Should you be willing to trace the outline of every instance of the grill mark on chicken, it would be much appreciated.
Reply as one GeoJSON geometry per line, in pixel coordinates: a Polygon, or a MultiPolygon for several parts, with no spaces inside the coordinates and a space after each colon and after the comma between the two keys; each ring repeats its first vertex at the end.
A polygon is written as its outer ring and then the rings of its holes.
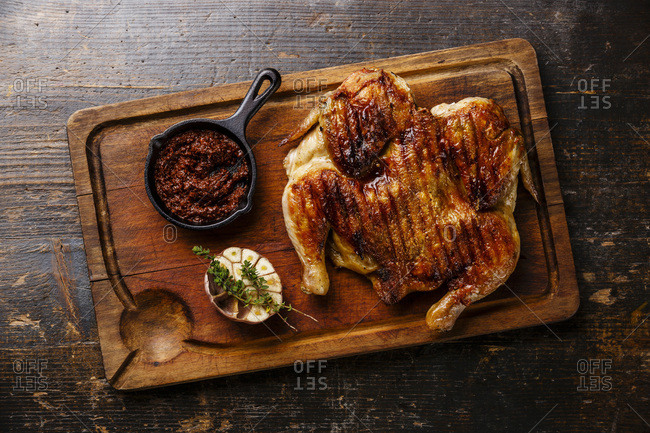
{"type": "MultiPolygon", "coordinates": [[[[403,244],[398,237],[399,235],[398,228],[395,222],[394,214],[390,208],[390,197],[385,178],[382,178],[382,181],[375,184],[377,192],[377,204],[384,220],[387,224],[388,230],[386,233],[391,241],[393,249],[393,257],[403,257],[403,244]]],[[[344,230],[346,228],[342,227],[340,228],[344,230]]]]}
{"type": "Polygon", "coordinates": [[[432,182],[427,186],[425,180],[433,175],[433,165],[425,162],[430,161],[429,154],[430,148],[426,146],[425,136],[420,137],[424,145],[415,146],[415,154],[420,157],[415,159],[415,170],[412,171],[413,175],[419,182],[419,189],[424,196],[424,201],[420,196],[421,204],[421,209],[425,209],[422,215],[424,226],[429,225],[434,229],[425,231],[425,239],[430,239],[430,242],[425,244],[428,257],[433,257],[436,263],[435,267],[428,272],[434,278],[440,278],[445,269],[448,269],[449,261],[448,256],[444,248],[440,248],[442,242],[435,218],[437,213],[434,208],[437,204],[437,195],[434,190],[435,186],[432,182]]]}
{"type": "Polygon", "coordinates": [[[418,254],[422,255],[422,246],[426,244],[423,238],[426,234],[425,228],[422,222],[422,214],[417,209],[419,202],[419,198],[415,193],[417,187],[414,183],[414,177],[412,174],[417,172],[410,166],[412,162],[408,150],[406,146],[400,147],[401,155],[396,164],[400,176],[404,181],[405,187],[407,191],[407,197],[405,201],[407,211],[409,217],[410,235],[420,247],[418,254]]]}
{"type": "MultiPolygon", "coordinates": [[[[479,167],[483,168],[490,174],[490,178],[495,180],[492,182],[488,181],[487,184],[492,184],[496,182],[501,182],[500,177],[500,167],[495,164],[489,164],[489,160],[495,160],[499,161],[501,160],[495,157],[494,152],[501,148],[503,143],[502,136],[497,140],[488,140],[485,136],[482,141],[483,142],[479,146],[483,145],[487,147],[487,165],[479,164],[479,167]]],[[[481,140],[480,134],[479,134],[477,129],[475,129],[476,140],[481,140]]],[[[473,124],[476,125],[478,121],[475,117],[475,113],[472,113],[473,124]]]]}
{"type": "Polygon", "coordinates": [[[359,251],[356,253],[363,259],[372,250],[369,246],[366,240],[371,238],[367,225],[362,222],[371,220],[371,216],[369,213],[369,209],[365,200],[365,197],[361,189],[361,186],[357,185],[353,192],[354,192],[355,202],[358,212],[359,236],[353,236],[354,240],[359,246],[359,251]]]}
{"type": "Polygon", "coordinates": [[[410,223],[408,215],[404,212],[404,208],[399,201],[399,194],[394,190],[399,189],[399,183],[395,182],[391,182],[386,185],[387,204],[388,212],[393,215],[398,217],[394,219],[396,228],[396,237],[397,243],[401,248],[400,254],[405,257],[411,257],[410,246],[411,242],[406,232],[408,228],[404,226],[410,223]]]}
{"type": "MultiPolygon", "coordinates": [[[[376,182],[372,182],[368,186],[364,188],[364,194],[366,190],[369,194],[365,197],[368,208],[372,209],[372,223],[383,233],[387,233],[389,230],[388,222],[385,218],[383,213],[377,205],[378,201],[378,194],[376,182]]],[[[377,238],[371,235],[370,240],[378,251],[387,251],[388,254],[395,255],[395,248],[392,239],[389,237],[385,237],[379,241],[375,240],[377,238]]]]}
{"type": "Polygon", "coordinates": [[[432,329],[449,330],[464,307],[494,291],[506,276],[514,270],[519,251],[518,233],[511,222],[513,205],[497,204],[507,185],[512,185],[524,156],[521,135],[510,127],[502,109],[492,101],[473,97],[452,105],[441,104],[430,111],[417,108],[405,82],[397,76],[381,71],[361,70],[350,77],[320,106],[319,125],[285,161],[290,179],[282,201],[287,229],[303,263],[303,291],[325,294],[328,282],[322,256],[329,228],[347,245],[341,249],[354,251],[355,259],[338,251],[337,263],[346,266],[347,261],[370,260],[372,269],[367,271],[377,293],[385,303],[395,303],[412,291],[433,290],[446,282],[449,292],[427,312],[427,322],[432,329]],[[328,155],[301,159],[301,147],[308,154],[323,145],[328,155]]]}

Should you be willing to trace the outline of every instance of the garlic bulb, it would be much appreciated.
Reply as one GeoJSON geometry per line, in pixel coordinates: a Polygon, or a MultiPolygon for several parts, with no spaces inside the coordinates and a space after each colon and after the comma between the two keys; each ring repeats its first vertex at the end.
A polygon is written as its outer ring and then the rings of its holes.
{"type": "MultiPolygon", "coordinates": [[[[280,279],[269,260],[250,249],[235,247],[231,247],[226,249],[220,254],[213,258],[225,267],[236,280],[241,280],[245,283],[247,291],[255,297],[267,292],[276,304],[282,303],[282,287],[280,279]],[[259,291],[254,287],[250,281],[242,276],[242,268],[244,261],[248,261],[257,271],[258,275],[266,280],[267,289],[259,291]]],[[[272,311],[267,312],[263,306],[259,305],[244,306],[244,303],[229,294],[214,282],[212,275],[206,272],[204,279],[205,290],[212,302],[223,315],[233,320],[253,324],[262,322],[276,313],[272,311]]]]}

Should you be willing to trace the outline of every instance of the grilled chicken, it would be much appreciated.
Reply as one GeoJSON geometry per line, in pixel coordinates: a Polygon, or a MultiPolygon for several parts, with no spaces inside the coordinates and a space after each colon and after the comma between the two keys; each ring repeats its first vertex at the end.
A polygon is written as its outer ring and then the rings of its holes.
{"type": "Polygon", "coordinates": [[[493,101],[481,98],[468,98],[454,104],[441,104],[430,111],[416,106],[408,84],[401,78],[387,71],[363,69],[351,75],[317,107],[285,142],[302,142],[286,156],[285,166],[289,179],[283,195],[283,211],[287,231],[303,266],[302,287],[303,292],[324,295],[329,289],[329,279],[325,263],[326,253],[335,265],[350,269],[369,278],[380,299],[391,305],[411,292],[433,290],[444,285],[448,291],[426,314],[426,323],[435,331],[448,331],[465,307],[493,292],[514,271],[519,255],[519,237],[513,217],[517,188],[517,177],[521,167],[525,186],[535,195],[520,132],[511,127],[501,108],[493,101]]]}

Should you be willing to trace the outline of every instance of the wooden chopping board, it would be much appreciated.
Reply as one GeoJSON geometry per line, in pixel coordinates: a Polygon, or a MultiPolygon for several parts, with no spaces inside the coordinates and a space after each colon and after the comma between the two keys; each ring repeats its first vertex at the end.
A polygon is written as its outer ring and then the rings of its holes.
{"type": "Polygon", "coordinates": [[[526,40],[514,39],[466,47],[418,54],[285,75],[280,89],[252,120],[247,133],[257,161],[258,178],[253,211],[226,228],[212,232],[192,232],[169,225],[154,209],[145,193],[143,169],[150,139],[178,121],[193,118],[226,118],[235,111],[251,82],[245,82],[85,109],[72,114],[68,122],[68,136],[98,329],[106,376],[117,389],[140,389],[290,365],[297,360],[324,359],[446,340],[554,322],[571,317],[578,307],[579,295],[535,52],[526,40]],[[536,185],[543,198],[538,205],[521,186],[515,216],[521,239],[521,256],[515,273],[495,293],[464,311],[451,333],[434,336],[423,322],[427,309],[442,296],[442,291],[413,294],[394,306],[381,304],[367,279],[349,271],[330,268],[331,289],[325,298],[300,293],[300,264],[284,228],[280,197],[287,180],[281,163],[288,150],[277,144],[295,128],[322,94],[337,87],[351,73],[363,67],[385,68],[407,80],[419,106],[428,107],[474,95],[495,99],[502,106],[511,122],[523,132],[536,185]],[[229,246],[250,247],[270,259],[283,281],[285,300],[318,319],[317,323],[293,312],[287,316],[297,333],[275,316],[263,324],[251,325],[228,321],[211,305],[202,287],[206,265],[190,252],[193,245],[201,245],[217,252],[229,246]]]}

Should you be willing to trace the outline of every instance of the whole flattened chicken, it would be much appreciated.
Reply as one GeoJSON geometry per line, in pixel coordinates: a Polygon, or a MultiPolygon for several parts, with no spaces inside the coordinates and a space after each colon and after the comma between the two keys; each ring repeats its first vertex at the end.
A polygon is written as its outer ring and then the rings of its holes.
{"type": "Polygon", "coordinates": [[[444,284],[448,292],[427,312],[426,323],[434,331],[450,330],[461,312],[470,304],[490,294],[508,278],[515,268],[519,256],[520,242],[513,216],[520,168],[525,187],[535,196],[521,134],[511,127],[501,108],[494,101],[481,98],[468,98],[453,104],[440,104],[430,111],[416,106],[409,87],[403,79],[387,71],[363,69],[351,75],[316,108],[284,143],[302,140],[287,156],[284,163],[289,180],[283,194],[283,211],[287,231],[303,266],[302,291],[322,295],[328,292],[329,279],[325,263],[326,252],[335,265],[348,268],[369,278],[380,298],[387,304],[395,303],[411,292],[434,290],[444,284]]]}

